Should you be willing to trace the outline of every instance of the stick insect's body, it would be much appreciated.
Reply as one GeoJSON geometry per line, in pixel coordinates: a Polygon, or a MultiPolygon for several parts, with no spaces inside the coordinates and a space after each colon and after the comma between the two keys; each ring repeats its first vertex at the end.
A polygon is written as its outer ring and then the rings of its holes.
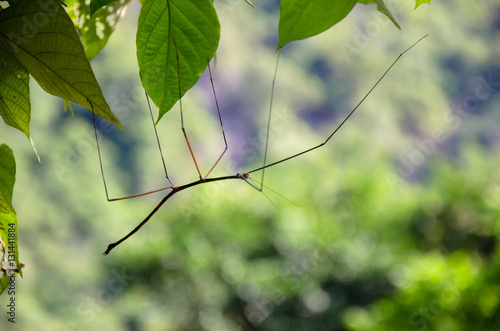
{"type": "MultiPolygon", "coordinates": [[[[271,93],[271,99],[267,130],[267,136],[265,148],[263,165],[247,172],[232,175],[217,177],[208,177],[227,150],[228,147],[217,102],[215,91],[209,66],[209,72],[218,112],[225,148],[215,163],[210,169],[206,176],[202,176],[200,172],[184,128],[181,104],[181,116],[182,130],[191,155],[195,164],[200,179],[190,183],[178,186],[174,184],[167,174],[166,168],[164,163],[166,177],[171,185],[167,187],[149,192],[121,198],[113,199],[109,198],[103,171],[97,134],[94,116],[94,125],[97,147],[103,180],[104,185],[108,201],[114,201],[132,198],[150,194],[165,190],[170,190],[144,220],[123,238],[109,245],[103,254],[106,255],[114,248],[134,234],[145,224],[149,221],[154,214],[159,210],[164,203],[177,193],[194,186],[200,185],[206,183],[234,179],[242,180],[261,192],[263,187],[265,169],[302,155],[324,146],[336,133],[354,113],[364,101],[372,92],[402,56],[428,35],[425,35],[411,46],[401,53],[359,102],[336,128],[326,139],[325,141],[313,147],[275,162],[267,164],[267,156],[268,142],[272,110],[272,102],[278,64],[279,58],[279,53],[278,55],[271,93]],[[250,174],[258,171],[262,171],[260,185],[256,185],[250,182],[250,174]]],[[[163,157],[160,146],[159,150],[163,161],[163,157]]],[[[179,82],[179,91],[181,91],[180,86],[180,79],[179,82]]],[[[154,120],[151,114],[152,119],[154,125],[154,120]]]]}

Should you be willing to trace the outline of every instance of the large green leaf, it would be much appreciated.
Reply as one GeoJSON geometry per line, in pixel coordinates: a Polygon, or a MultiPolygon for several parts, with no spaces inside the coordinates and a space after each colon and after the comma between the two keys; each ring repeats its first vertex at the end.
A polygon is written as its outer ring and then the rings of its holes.
{"type": "Polygon", "coordinates": [[[0,12],[0,38],[8,46],[19,61],[29,72],[44,90],[49,93],[79,104],[91,110],[122,128],[119,122],[110,110],[95,77],[72,22],[68,15],[59,2],[52,0],[41,1],[19,0],[8,8],[0,12]]]}
{"type": "MultiPolygon", "coordinates": [[[[12,199],[16,168],[14,156],[10,148],[3,143],[0,147],[0,195],[5,203],[6,210],[2,210],[0,213],[0,238],[7,248],[8,254],[10,255],[7,261],[7,269],[18,269],[22,277],[21,263],[19,263],[17,237],[17,217],[13,207],[12,206],[12,199]]],[[[2,279],[2,285],[5,279],[2,279]]]]}
{"type": "MultiPolygon", "coordinates": [[[[374,3],[377,4],[377,8],[378,10],[389,18],[397,28],[401,30],[401,27],[394,17],[385,4],[383,0],[360,0],[359,3],[366,4],[374,3]]],[[[419,0],[417,0],[418,3],[419,0]]]]}
{"type": "Polygon", "coordinates": [[[89,60],[96,56],[106,44],[111,34],[114,30],[125,12],[126,6],[131,0],[109,1],[93,1],[88,6],[88,1],[82,0],[69,0],[67,3],[67,11],[77,30],[82,42],[85,47],[85,54],[89,60]]]}
{"type": "Polygon", "coordinates": [[[318,34],[328,29],[343,19],[353,8],[357,1],[355,0],[312,0],[308,1],[300,0],[280,0],[280,7],[279,36],[278,49],[292,41],[304,39],[318,34]]]}
{"type": "Polygon", "coordinates": [[[196,83],[206,67],[209,61],[214,55],[217,48],[220,36],[220,25],[211,0],[145,0],[140,13],[137,35],[137,54],[141,78],[144,87],[159,109],[158,121],[179,99],[188,90],[196,83]],[[178,64],[176,54],[178,54],[179,62],[178,64]],[[179,80],[181,89],[179,94],[179,80]]]}
{"type": "Polygon", "coordinates": [[[30,110],[29,85],[29,73],[16,58],[10,49],[6,46],[4,42],[0,41],[0,114],[6,124],[18,129],[24,133],[30,139],[29,129],[31,108],[30,110]]]}

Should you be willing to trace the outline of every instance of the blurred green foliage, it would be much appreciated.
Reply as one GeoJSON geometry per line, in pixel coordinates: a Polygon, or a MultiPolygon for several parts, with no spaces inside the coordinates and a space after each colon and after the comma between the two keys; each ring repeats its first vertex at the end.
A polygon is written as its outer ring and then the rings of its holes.
{"type": "MultiPolygon", "coordinates": [[[[24,278],[17,283],[18,317],[15,330],[368,330],[495,330],[499,324],[499,214],[500,198],[498,114],[498,86],[485,87],[481,79],[500,82],[497,4],[459,0],[422,5],[415,13],[410,2],[395,2],[391,10],[404,29],[401,33],[381,14],[357,5],[354,16],[323,36],[288,45],[282,52],[275,95],[270,162],[313,146],[324,139],[352,108],[400,52],[427,32],[431,36],[401,60],[383,83],[328,145],[310,154],[268,169],[265,183],[270,189],[261,194],[240,180],[201,185],[173,197],[145,227],[106,257],[100,256],[108,244],[120,238],[140,222],[161,198],[161,194],[123,202],[106,203],[93,138],[91,117],[75,106],[75,120],[61,112],[63,101],[47,96],[32,83],[33,119],[31,131],[43,161],[39,166],[21,133],[2,125],[0,138],[14,149],[18,179],[13,203],[19,219],[20,253],[25,263],[24,278]]],[[[277,2],[255,3],[256,11],[243,2],[216,2],[223,32],[213,75],[230,148],[229,154],[216,169],[219,176],[249,170],[260,165],[262,138],[274,66],[277,31],[277,2]]],[[[133,38],[137,13],[133,6],[92,66],[109,104],[125,128],[125,134],[99,121],[105,170],[113,198],[166,186],[139,77],[133,38]]],[[[208,169],[223,147],[209,82],[205,73],[198,86],[183,99],[188,134],[203,169],[208,169]]],[[[172,110],[158,127],[170,175],[178,185],[197,179],[180,128],[178,110],[172,110]]]]}

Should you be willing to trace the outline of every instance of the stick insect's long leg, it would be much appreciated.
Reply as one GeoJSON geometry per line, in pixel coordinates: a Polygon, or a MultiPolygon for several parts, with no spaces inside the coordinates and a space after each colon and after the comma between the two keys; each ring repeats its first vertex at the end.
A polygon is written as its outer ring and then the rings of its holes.
{"type": "Polygon", "coordinates": [[[147,98],[148,107],[153,126],[156,138],[159,151],[163,166],[165,174],[167,179],[170,183],[173,188],[175,185],[169,177],[168,174],[167,169],[162,151],[162,150],[159,139],[157,129],[155,124],[153,115],[149,99],[149,97],[146,91],[145,90],[146,100],[147,98]]]}
{"type": "MultiPolygon", "coordinates": [[[[422,40],[428,36],[427,34],[401,53],[396,59],[382,75],[356,106],[352,110],[344,119],[326,139],[325,141],[311,148],[280,160],[266,165],[264,159],[264,165],[260,167],[247,172],[248,173],[242,174],[248,176],[248,174],[261,170],[264,172],[265,169],[307,153],[319,148],[325,145],[336,133],[354,113],[365,100],[379,84],[388,73],[399,60],[402,56],[416,45],[422,40]]],[[[266,143],[266,155],[267,153],[267,141],[266,143]]],[[[274,80],[273,82],[273,89],[274,87],[274,80]]],[[[261,179],[263,180],[264,175],[261,179]]],[[[268,130],[269,133],[269,127],[268,130]]]]}
{"type": "MultiPolygon", "coordinates": [[[[106,182],[103,168],[99,142],[98,137],[95,116],[92,103],[89,101],[91,107],[94,129],[96,144],[97,148],[101,174],[105,191],[106,197],[109,202],[123,200],[138,197],[143,196],[162,191],[173,188],[173,185],[163,188],[147,192],[134,195],[117,198],[110,198],[109,195],[106,182]]],[[[172,183],[170,180],[169,178],[170,183],[172,183]]]]}
{"type": "Polygon", "coordinates": [[[206,179],[217,165],[224,155],[228,149],[228,145],[223,125],[222,119],[218,102],[216,94],[212,75],[210,67],[210,63],[208,63],[208,70],[212,89],[214,96],[217,111],[220,125],[223,138],[225,146],[224,149],[216,161],[210,169],[203,179],[206,179]]]}
{"type": "Polygon", "coordinates": [[[268,167],[267,162],[267,158],[269,142],[271,124],[272,114],[274,95],[275,86],[279,61],[281,53],[281,47],[278,52],[272,84],[270,100],[268,117],[266,135],[266,139],[264,151],[263,163],[262,167],[246,173],[242,174],[242,179],[246,182],[252,187],[261,192],[265,186],[264,184],[265,170],[268,167]],[[262,170],[262,172],[260,184],[254,184],[249,181],[249,173],[253,172],[258,170],[262,170]]]}
{"type": "Polygon", "coordinates": [[[182,131],[186,142],[194,163],[200,179],[204,179],[203,178],[200,171],[195,157],[185,130],[183,114],[182,100],[182,96],[181,83],[180,74],[179,57],[175,40],[175,38],[172,33],[171,38],[172,36],[172,38],[175,50],[177,68],[178,80],[179,105],[180,109],[181,125],[182,131]]]}
{"type": "Polygon", "coordinates": [[[278,51],[278,52],[275,69],[272,84],[270,101],[268,118],[266,134],[266,139],[264,155],[262,170],[262,174],[261,178],[260,187],[257,189],[261,192],[264,186],[264,179],[267,159],[270,131],[273,105],[275,85],[276,81],[277,73],[281,51],[281,47],[278,51]]]}
{"type": "Polygon", "coordinates": [[[175,50],[177,65],[178,81],[179,101],[182,131],[184,136],[197,171],[199,176],[200,180],[205,180],[210,174],[214,169],[222,158],[228,149],[228,145],[225,133],[223,126],[222,118],[216,94],[209,62],[208,64],[208,68],[211,85],[215,100],[216,107],[221,128],[223,139],[225,146],[222,152],[216,161],[204,177],[202,176],[197,162],[186,132],[184,124],[183,110],[182,103],[182,95],[180,74],[179,61],[179,57],[174,36],[172,34],[172,38],[175,50]]]}

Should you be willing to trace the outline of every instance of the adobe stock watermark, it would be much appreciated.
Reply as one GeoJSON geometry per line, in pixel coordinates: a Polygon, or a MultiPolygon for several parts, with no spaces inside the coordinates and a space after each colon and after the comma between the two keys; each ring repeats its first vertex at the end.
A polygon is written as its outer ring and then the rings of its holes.
{"type": "MultiPolygon", "coordinates": [[[[259,298],[260,295],[258,291],[253,291],[251,288],[247,290],[242,290],[248,292],[248,298],[243,293],[243,298],[247,303],[244,308],[244,314],[245,318],[239,317],[238,323],[252,329],[257,328],[267,319],[272,315],[275,309],[285,304],[287,297],[282,291],[276,290],[271,293],[265,293],[266,298],[259,298]]],[[[287,270],[282,274],[278,276],[282,282],[289,285],[291,290],[298,293],[302,283],[304,283],[317,266],[335,259],[335,253],[332,249],[325,245],[320,245],[307,254],[303,254],[300,258],[290,264],[287,270]]],[[[301,310],[301,314],[306,315],[311,315],[321,313],[329,307],[331,300],[329,294],[321,288],[317,288],[304,295],[301,299],[300,307],[295,307],[301,310]]]]}
{"type": "Polygon", "coordinates": [[[251,1],[247,0],[217,0],[213,2],[216,9],[219,17],[222,15],[227,14],[231,12],[240,6],[249,6],[249,5],[255,8],[255,7],[251,1]]]}
{"type": "MultiPolygon", "coordinates": [[[[197,213],[202,212],[206,213],[211,208],[217,205],[217,198],[223,191],[221,182],[216,182],[205,185],[201,189],[201,194],[195,195],[190,203],[179,203],[177,204],[186,222],[190,221],[191,217],[197,213]]],[[[229,149],[237,160],[243,160],[243,162],[237,162],[247,164],[254,160],[259,156],[264,156],[262,151],[266,142],[267,132],[267,128],[263,128],[255,135],[249,136],[238,144],[235,149],[231,149],[229,141],[229,149]]],[[[288,127],[290,122],[296,118],[295,114],[290,113],[287,108],[277,108],[273,111],[273,115],[271,122],[269,140],[272,141],[274,135],[283,131],[288,127]]],[[[224,168],[215,168],[217,175],[228,175],[245,172],[249,169],[238,169],[234,161],[228,160],[225,164],[224,168]]],[[[225,155],[227,159],[231,155],[225,155]]]]}
{"type": "Polygon", "coordinates": [[[417,311],[411,314],[409,318],[409,324],[413,327],[417,327],[417,331],[423,331],[429,329],[432,322],[440,315],[446,311],[446,307],[455,306],[460,302],[460,294],[457,288],[451,282],[447,281],[448,282],[442,282],[434,289],[441,290],[439,297],[432,300],[425,306],[419,307],[417,311]]]}
{"type": "MultiPolygon", "coordinates": [[[[63,157],[54,158],[49,161],[52,169],[60,182],[62,182],[67,174],[70,174],[78,168],[86,158],[94,154],[97,156],[97,149],[94,128],[84,131],[80,140],[66,146],[63,157]]],[[[109,105],[115,115],[119,118],[123,126],[128,122],[132,111],[140,106],[144,99],[145,95],[142,87],[137,86],[129,92],[113,97],[109,105]]],[[[100,143],[103,136],[111,133],[119,129],[114,124],[96,115],[96,125],[100,143]]]]}
{"type": "MultiPolygon", "coordinates": [[[[50,24],[51,18],[58,14],[62,10],[60,3],[54,0],[38,0],[37,3],[39,7],[42,11],[35,12],[20,16],[21,23],[11,27],[15,31],[6,31],[4,32],[7,38],[10,42],[8,44],[11,50],[15,53],[19,53],[19,47],[27,44],[38,36],[41,29],[50,24]]],[[[11,6],[9,6],[3,10],[13,10],[11,6]]]]}
{"type": "Polygon", "coordinates": [[[17,247],[17,223],[8,223],[5,230],[7,238],[7,246],[0,238],[0,242],[2,253],[2,257],[0,263],[1,268],[0,272],[0,276],[10,280],[4,289],[5,295],[9,295],[9,299],[6,308],[7,321],[11,323],[16,323],[16,314],[18,302],[16,300],[16,272],[18,272],[15,259],[17,247]]]}
{"type": "Polygon", "coordinates": [[[405,157],[401,156],[398,157],[398,165],[395,173],[386,173],[385,177],[389,186],[394,189],[397,183],[404,178],[408,178],[415,173],[416,169],[424,164],[438,149],[439,144],[445,142],[453,132],[457,131],[463,124],[465,120],[477,112],[481,105],[483,103],[494,95],[500,87],[500,72],[490,72],[487,77],[481,76],[477,77],[477,84],[474,90],[474,93],[464,98],[460,104],[452,104],[451,111],[443,115],[443,126],[435,129],[429,137],[415,140],[415,148],[409,153],[405,157]]]}
{"type": "MultiPolygon", "coordinates": [[[[347,63],[351,63],[351,57],[356,54],[360,53],[368,47],[376,37],[380,35],[381,31],[388,26],[393,25],[393,22],[386,16],[377,10],[373,10],[370,14],[372,17],[366,22],[362,28],[356,27],[356,32],[353,38],[350,42],[341,42],[340,46],[347,63]]],[[[395,16],[401,12],[401,5],[400,0],[386,0],[385,3],[391,13],[395,16]]]]}
{"type": "MultiPolygon", "coordinates": [[[[286,284],[288,289],[295,293],[299,293],[303,290],[303,285],[318,266],[328,263],[341,262],[337,253],[333,247],[327,242],[320,243],[315,247],[308,247],[307,251],[301,249],[280,238],[275,238],[275,247],[280,253],[289,258],[286,269],[284,272],[277,276],[282,283],[286,284]]],[[[275,309],[285,304],[288,296],[278,289],[270,293],[263,293],[264,298],[260,298],[261,294],[256,285],[251,284],[247,284],[239,287],[238,292],[239,297],[247,303],[244,309],[244,316],[237,317],[237,322],[247,329],[254,330],[260,326],[265,320],[271,316],[275,309]]],[[[320,287],[309,290],[308,293],[302,293],[300,305],[295,308],[300,310],[302,315],[307,316],[321,313],[329,308],[331,301],[330,295],[320,287]]],[[[356,223],[353,206],[349,200],[342,200],[341,203],[347,208],[344,220],[347,223],[352,224],[356,223]]],[[[223,278],[230,283],[235,282],[231,275],[232,271],[230,267],[223,266],[222,271],[223,278]]],[[[340,274],[335,277],[342,277],[340,274]]]]}
{"type": "Polygon", "coordinates": [[[90,328],[90,324],[96,317],[96,315],[102,312],[104,308],[112,303],[115,296],[122,292],[125,288],[129,286],[131,281],[136,277],[128,273],[124,268],[120,271],[113,269],[110,271],[112,276],[106,285],[94,294],[89,296],[76,307],[76,312],[83,320],[79,323],[72,321],[66,323],[65,328],[66,331],[74,331],[87,330],[90,328]]]}

